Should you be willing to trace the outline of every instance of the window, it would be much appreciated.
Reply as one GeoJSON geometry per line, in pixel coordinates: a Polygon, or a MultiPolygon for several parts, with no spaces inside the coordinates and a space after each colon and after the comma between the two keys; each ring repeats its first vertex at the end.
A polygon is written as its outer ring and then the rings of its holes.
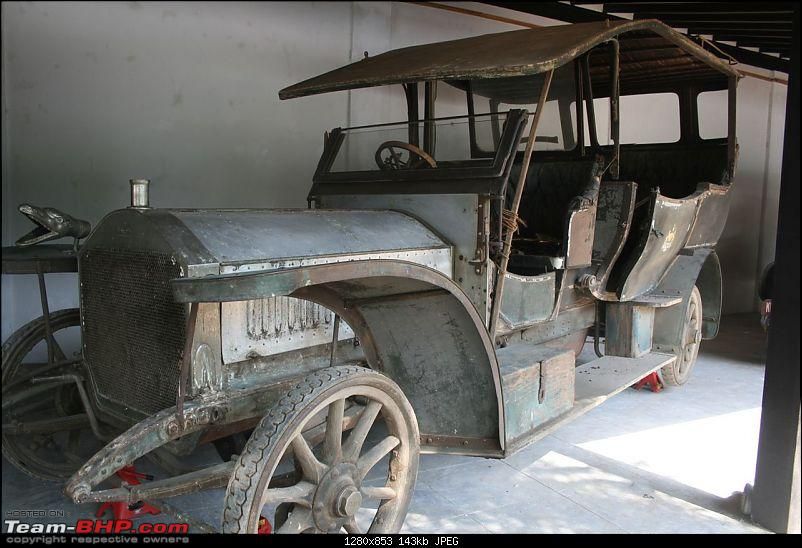
{"type": "MultiPolygon", "coordinates": [[[[620,96],[620,124],[619,128],[621,144],[640,144],[673,143],[679,141],[681,135],[679,99],[675,93],[658,93],[654,94],[628,95],[620,96]]],[[[610,121],[610,98],[596,98],[593,102],[596,124],[597,136],[600,146],[612,145],[610,121]]],[[[585,112],[585,143],[590,144],[587,115],[585,112]]]]}
{"type": "MultiPolygon", "coordinates": [[[[544,103],[536,134],[534,150],[538,151],[549,150],[573,150],[576,144],[576,125],[574,121],[576,117],[573,111],[576,103],[565,100],[551,100],[544,103]]],[[[530,115],[530,124],[537,109],[537,104],[527,105],[510,105],[503,103],[498,103],[498,112],[506,112],[515,108],[526,108],[530,115]]],[[[519,150],[524,150],[530,128],[527,124],[523,137],[519,146],[519,150]]]]}
{"type": "Polygon", "coordinates": [[[699,137],[703,139],[714,139],[727,137],[728,129],[728,90],[714,91],[703,92],[697,95],[698,125],[699,137]]]}
{"type": "Polygon", "coordinates": [[[679,141],[681,135],[679,99],[678,95],[674,93],[657,93],[655,94],[629,95],[620,97],[620,135],[622,144],[672,143],[679,141]]]}

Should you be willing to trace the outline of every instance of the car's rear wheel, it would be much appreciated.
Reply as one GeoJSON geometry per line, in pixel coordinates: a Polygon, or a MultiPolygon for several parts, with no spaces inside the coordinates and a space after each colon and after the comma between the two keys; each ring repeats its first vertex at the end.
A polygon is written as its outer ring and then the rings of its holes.
{"type": "Polygon", "coordinates": [[[329,367],[309,375],[285,395],[262,420],[254,431],[236,465],[227,489],[223,517],[223,531],[230,533],[256,533],[260,526],[260,519],[272,520],[276,533],[341,532],[395,533],[399,531],[404,521],[416,480],[419,455],[419,431],[413,410],[400,388],[388,378],[364,367],[329,367]],[[285,478],[294,474],[295,478],[288,482],[285,478]]]}
{"type": "Polygon", "coordinates": [[[684,318],[684,325],[682,330],[677,352],[675,352],[676,358],[672,364],[666,366],[661,369],[661,375],[665,383],[676,386],[684,385],[690,376],[697,359],[702,335],[702,302],[699,290],[695,286],[687,303],[684,318]]]}

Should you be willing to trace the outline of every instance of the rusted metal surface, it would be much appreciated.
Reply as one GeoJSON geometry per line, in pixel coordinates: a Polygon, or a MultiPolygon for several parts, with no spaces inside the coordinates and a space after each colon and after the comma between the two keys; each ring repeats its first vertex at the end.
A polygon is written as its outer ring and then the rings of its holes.
{"type": "MultiPolygon", "coordinates": [[[[167,478],[138,485],[95,491],[91,490],[105,478],[111,476],[119,468],[179,437],[207,429],[256,420],[262,417],[264,406],[269,406],[281,396],[294,383],[291,379],[273,385],[267,384],[239,388],[240,392],[220,394],[200,402],[189,403],[183,425],[177,408],[172,408],[139,423],[115,439],[85,464],[70,480],[65,489],[65,494],[76,502],[99,502],[121,500],[131,503],[146,499],[151,500],[175,497],[193,493],[203,490],[224,487],[228,483],[235,463],[231,461],[188,472],[167,478]]],[[[320,442],[325,434],[325,415],[322,419],[312,420],[303,435],[312,446],[320,442]]],[[[363,406],[353,405],[345,409],[342,424],[344,432],[356,426],[363,406]]]]}
{"type": "Polygon", "coordinates": [[[502,375],[502,383],[505,395],[506,445],[511,446],[515,445],[519,439],[527,436],[541,425],[569,410],[574,404],[574,375],[575,357],[573,351],[557,350],[524,344],[517,344],[500,349],[498,353],[502,375]]]}
{"type": "Polygon", "coordinates": [[[565,240],[565,268],[571,268],[591,266],[595,237],[595,230],[600,188],[600,177],[593,177],[593,182],[581,195],[576,197],[569,207],[565,240]]]}
{"type": "Polygon", "coordinates": [[[489,224],[490,220],[489,199],[481,196],[464,194],[436,194],[430,195],[389,193],[381,195],[362,195],[358,194],[328,195],[321,197],[321,206],[327,208],[360,207],[372,209],[390,209],[402,211],[422,221],[444,239],[452,244],[453,279],[461,286],[483,319],[487,322],[490,301],[488,294],[490,273],[487,267],[489,224]]]}
{"type": "Polygon", "coordinates": [[[630,266],[624,267],[617,290],[619,298],[623,301],[630,300],[652,290],[658,283],[684,245],[696,216],[697,208],[695,199],[684,200],[668,198],[655,192],[651,200],[647,221],[642,225],[638,244],[628,259],[630,266]]]}
{"type": "Polygon", "coordinates": [[[92,489],[104,480],[110,477],[120,468],[173,440],[198,432],[212,425],[221,425],[263,415],[265,408],[274,402],[292,381],[283,382],[253,383],[249,387],[237,386],[230,391],[220,391],[203,398],[197,398],[184,404],[181,415],[176,407],[170,407],[139,422],[112,441],[85,463],[65,486],[65,494],[76,503],[95,501],[120,500],[119,492],[104,495],[92,494],[92,489]]]}
{"type": "MultiPolygon", "coordinates": [[[[278,93],[281,100],[320,93],[398,83],[437,80],[463,80],[481,78],[494,78],[538,74],[558,67],[576,58],[597,45],[616,37],[623,43],[626,39],[626,32],[643,31],[637,38],[659,40],[663,46],[676,46],[692,65],[698,67],[700,76],[738,76],[737,72],[726,63],[671,28],[655,20],[608,21],[555,26],[485,35],[446,42],[403,48],[367,58],[283,89],[278,93]]],[[[640,67],[636,74],[642,74],[644,68],[651,68],[655,79],[661,76],[661,62],[657,61],[648,67],[640,67]]],[[[671,71],[663,71],[663,76],[671,76],[671,71]]],[[[622,67],[622,77],[628,76],[622,67]]]]}
{"type": "Polygon", "coordinates": [[[711,247],[717,243],[723,231],[728,215],[730,200],[729,186],[708,184],[702,185],[702,189],[695,198],[697,202],[697,211],[694,222],[689,232],[684,248],[711,247]]]}
{"type": "Polygon", "coordinates": [[[521,276],[507,272],[501,303],[500,318],[503,323],[501,333],[548,319],[552,313],[556,297],[556,272],[551,272],[538,276],[521,276]]]}
{"type": "Polygon", "coordinates": [[[221,347],[221,320],[220,305],[216,303],[199,303],[197,317],[195,323],[193,341],[190,349],[191,355],[191,361],[189,389],[188,393],[193,396],[209,392],[217,391],[225,388],[229,380],[229,376],[224,368],[223,355],[221,347]]]}
{"type": "Polygon", "coordinates": [[[720,262],[715,251],[710,251],[696,279],[695,285],[699,290],[702,301],[702,336],[705,340],[714,338],[718,334],[722,310],[723,291],[722,274],[720,262]]]}
{"type": "Polygon", "coordinates": [[[698,248],[678,256],[656,289],[655,294],[681,297],[683,302],[673,307],[656,310],[654,333],[654,348],[660,352],[675,353],[679,351],[685,325],[684,314],[694,286],[698,286],[702,299],[702,335],[706,340],[713,337],[717,334],[721,311],[722,280],[719,261],[715,251],[709,248],[698,248]]]}
{"type": "MultiPolygon", "coordinates": [[[[605,336],[606,334],[605,355],[633,358],[638,358],[652,351],[652,338],[655,314],[655,307],[645,301],[637,302],[607,303],[606,307],[605,336]]],[[[670,302],[676,304],[682,300],[677,298],[670,302]]]]}
{"type": "Polygon", "coordinates": [[[230,274],[193,279],[177,279],[172,282],[175,298],[181,302],[219,302],[255,299],[267,294],[293,296],[317,302],[339,314],[351,326],[359,340],[371,367],[387,374],[403,388],[415,409],[422,431],[436,435],[444,434],[496,439],[503,430],[503,414],[499,375],[493,347],[483,322],[463,291],[443,274],[419,265],[397,261],[374,260],[330,264],[266,272],[230,274]],[[416,298],[365,301],[361,299],[438,289],[448,292],[441,296],[420,295],[416,298]],[[431,367],[431,356],[438,356],[438,367],[431,367]]]}
{"type": "MultiPolygon", "coordinates": [[[[289,297],[277,296],[248,301],[227,302],[222,304],[222,321],[221,328],[223,361],[227,364],[252,358],[258,355],[269,355],[326,343],[332,339],[333,315],[331,311],[317,304],[289,297]]],[[[448,247],[365,253],[319,257],[286,261],[269,261],[222,267],[222,273],[245,272],[340,262],[371,260],[401,260],[422,265],[452,276],[452,250],[448,247]]],[[[343,325],[338,339],[343,340],[353,338],[353,332],[347,325],[343,325]]]]}
{"type": "MultiPolygon", "coordinates": [[[[358,260],[399,258],[423,264],[452,275],[451,247],[413,217],[390,211],[226,210],[182,210],[128,209],[108,215],[80,249],[82,309],[87,347],[84,353],[97,406],[124,422],[142,418],[175,402],[181,356],[207,366],[194,368],[195,385],[221,386],[226,378],[218,370],[222,365],[326,343],[331,340],[330,312],[317,305],[287,298],[278,300],[268,293],[256,302],[227,303],[214,309],[207,307],[199,319],[205,327],[190,349],[186,349],[186,308],[172,302],[164,276],[201,276],[229,272],[265,270],[305,265],[358,260]],[[126,390],[117,380],[126,374],[137,390],[126,390]],[[286,314],[276,313],[277,305],[286,305],[286,314]],[[136,339],[136,345],[122,345],[119,341],[136,339]]],[[[345,328],[343,337],[353,336],[345,328]]]]}
{"type": "Polygon", "coordinates": [[[458,436],[442,435],[422,433],[420,441],[422,453],[437,454],[452,454],[469,455],[487,457],[502,457],[503,453],[499,446],[498,440],[494,438],[478,438],[458,436]]]}
{"type": "Polygon", "coordinates": [[[632,182],[606,181],[600,187],[595,223],[595,230],[592,255],[592,262],[597,266],[588,285],[590,290],[595,297],[602,300],[616,300],[615,294],[604,290],[612,269],[622,250],[629,232],[635,205],[636,189],[636,184],[632,182]]]}
{"type": "Polygon", "coordinates": [[[169,212],[192,232],[221,265],[221,271],[227,271],[224,267],[257,263],[271,263],[274,268],[294,265],[292,259],[308,260],[314,257],[325,257],[400,250],[441,249],[449,246],[415,220],[398,212],[381,211],[337,210],[297,210],[173,210],[169,212]],[[275,237],[280,234],[290,237],[275,237]]]}
{"type": "MultiPolygon", "coordinates": [[[[520,331],[520,337],[524,340],[535,344],[542,343],[586,329],[594,325],[595,306],[593,300],[587,300],[577,306],[562,309],[556,319],[531,326],[520,331]]],[[[512,332],[502,334],[511,335],[519,331],[512,332]]]]}

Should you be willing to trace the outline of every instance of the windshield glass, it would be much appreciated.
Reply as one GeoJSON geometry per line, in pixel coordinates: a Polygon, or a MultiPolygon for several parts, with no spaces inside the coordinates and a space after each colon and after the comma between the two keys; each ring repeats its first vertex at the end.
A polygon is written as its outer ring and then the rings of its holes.
{"type": "MultiPolygon", "coordinates": [[[[573,62],[555,69],[548,95],[538,127],[534,151],[557,150],[563,151],[572,150],[576,144],[576,93],[573,62]]],[[[455,86],[470,87],[474,111],[482,112],[505,112],[515,108],[523,108],[532,113],[536,111],[538,99],[545,81],[545,74],[476,80],[467,85],[463,83],[454,83],[455,86]]],[[[525,146],[525,141],[521,142],[519,151],[525,146]]],[[[483,149],[485,144],[478,142],[483,149]]]]}
{"type": "Polygon", "coordinates": [[[454,167],[488,166],[492,164],[507,113],[443,118],[410,123],[406,122],[354,128],[342,129],[342,140],[330,171],[339,172],[409,169],[428,169],[454,167]],[[433,127],[434,142],[424,148],[426,126],[433,127]]]}

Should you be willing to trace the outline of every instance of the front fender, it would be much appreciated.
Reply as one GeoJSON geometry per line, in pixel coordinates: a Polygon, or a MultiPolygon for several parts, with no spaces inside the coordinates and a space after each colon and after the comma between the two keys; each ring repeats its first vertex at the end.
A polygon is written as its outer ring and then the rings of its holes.
{"type": "Polygon", "coordinates": [[[504,421],[499,369],[492,341],[478,312],[460,287],[442,273],[418,264],[394,260],[360,260],[288,269],[177,279],[172,281],[174,297],[181,302],[222,302],[250,300],[276,296],[289,296],[316,302],[334,311],[351,327],[362,345],[369,365],[393,379],[403,390],[413,407],[419,422],[422,446],[429,450],[481,455],[499,455],[503,451],[504,421]]]}

